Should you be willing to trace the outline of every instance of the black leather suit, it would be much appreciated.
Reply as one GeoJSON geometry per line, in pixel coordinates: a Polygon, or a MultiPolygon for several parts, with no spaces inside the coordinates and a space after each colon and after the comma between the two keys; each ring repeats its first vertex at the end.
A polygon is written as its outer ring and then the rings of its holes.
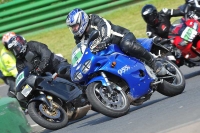
{"type": "Polygon", "coordinates": [[[89,17],[88,31],[84,32],[86,33],[82,35],[84,36],[79,37],[75,36],[76,45],[77,44],[83,40],[87,39],[92,30],[97,30],[100,32],[100,36],[104,42],[105,41],[108,45],[109,43],[116,44],[120,47],[123,52],[130,56],[135,57],[145,62],[151,67],[154,60],[154,59],[149,52],[144,49],[140,44],[141,43],[137,42],[135,37],[134,34],[127,29],[117,25],[112,24],[111,22],[99,16],[94,14],[90,14],[89,17]]]}
{"type": "Polygon", "coordinates": [[[30,70],[37,69],[34,67],[38,67],[41,69],[42,73],[47,72],[53,73],[57,72],[59,75],[62,67],[63,70],[64,68],[67,69],[68,73],[66,77],[63,78],[71,79],[69,74],[70,64],[63,58],[58,56],[53,53],[48,49],[47,45],[44,44],[39,42],[34,41],[30,41],[28,42],[27,43],[27,49],[25,55],[24,53],[24,58],[17,59],[16,63],[16,67],[17,67],[19,73],[25,66],[28,66],[30,70]],[[34,54],[34,58],[31,60],[26,59],[26,57],[28,53],[32,53],[34,54]]]}
{"type": "Polygon", "coordinates": [[[157,24],[153,26],[147,24],[147,28],[146,33],[149,38],[157,39],[156,38],[156,37],[167,38],[168,38],[168,36],[171,24],[170,21],[171,17],[182,16],[184,16],[184,13],[178,9],[165,9],[167,8],[163,9],[159,12],[158,13],[159,17],[159,21],[158,24],[157,24]]]}

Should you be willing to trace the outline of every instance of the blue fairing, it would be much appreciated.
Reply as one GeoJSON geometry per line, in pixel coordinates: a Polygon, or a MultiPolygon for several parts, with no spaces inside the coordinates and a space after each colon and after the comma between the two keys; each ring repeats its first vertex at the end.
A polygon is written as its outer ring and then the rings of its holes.
{"type": "MultiPolygon", "coordinates": [[[[95,54],[91,53],[90,49],[88,48],[85,49],[83,56],[76,66],[72,66],[71,69],[71,76],[73,81],[79,83],[83,85],[87,85],[93,82],[98,81],[102,82],[106,87],[106,83],[105,80],[101,75],[91,78],[93,79],[88,78],[93,74],[97,72],[102,71],[110,73],[118,77],[123,79],[126,82],[130,89],[130,93],[133,97],[134,98],[139,98],[143,96],[151,91],[150,87],[150,83],[154,80],[147,74],[144,64],[137,59],[126,55],[121,51],[117,45],[109,45],[107,49],[101,51],[95,54]],[[83,64],[89,60],[91,60],[91,66],[87,73],[83,73],[82,69],[84,65],[83,64]],[[77,72],[82,74],[82,78],[77,81],[75,79],[76,75],[77,72]],[[115,67],[111,67],[112,62],[116,62],[116,63],[115,67]]],[[[150,45],[151,39],[139,39],[143,45],[150,49],[151,47],[150,45]],[[145,43],[147,45],[144,45],[144,41],[145,43]]]]}
{"type": "Polygon", "coordinates": [[[138,38],[137,40],[146,50],[151,51],[151,50],[153,43],[152,44],[152,39],[146,38],[138,38]]]}

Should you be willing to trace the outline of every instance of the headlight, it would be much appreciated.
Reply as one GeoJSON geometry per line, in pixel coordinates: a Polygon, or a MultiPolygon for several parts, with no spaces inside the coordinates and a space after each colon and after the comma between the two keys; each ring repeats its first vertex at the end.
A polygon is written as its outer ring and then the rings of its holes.
{"type": "Polygon", "coordinates": [[[91,60],[89,60],[85,62],[82,66],[82,73],[86,74],[89,70],[91,66],[91,60]]]}
{"type": "Polygon", "coordinates": [[[78,81],[78,80],[82,79],[83,76],[80,71],[79,71],[75,73],[74,79],[78,81]]]}

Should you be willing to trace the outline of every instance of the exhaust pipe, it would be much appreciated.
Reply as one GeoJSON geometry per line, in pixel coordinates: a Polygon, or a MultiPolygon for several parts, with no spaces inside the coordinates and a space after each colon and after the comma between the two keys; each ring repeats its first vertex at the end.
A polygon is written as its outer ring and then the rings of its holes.
{"type": "Polygon", "coordinates": [[[81,118],[85,116],[90,109],[91,111],[91,107],[93,106],[87,104],[86,106],[81,107],[77,108],[77,109],[74,113],[71,119],[72,120],[80,119],[81,118]]]}

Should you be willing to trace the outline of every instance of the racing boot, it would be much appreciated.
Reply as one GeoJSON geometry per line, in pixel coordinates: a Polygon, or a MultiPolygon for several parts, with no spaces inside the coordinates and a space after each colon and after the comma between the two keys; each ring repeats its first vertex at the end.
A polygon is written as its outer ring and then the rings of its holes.
{"type": "Polygon", "coordinates": [[[149,67],[153,69],[154,73],[157,75],[165,75],[166,74],[166,70],[164,69],[162,61],[158,60],[156,60],[148,51],[144,51],[146,52],[143,52],[143,56],[139,59],[146,63],[149,67]]]}

